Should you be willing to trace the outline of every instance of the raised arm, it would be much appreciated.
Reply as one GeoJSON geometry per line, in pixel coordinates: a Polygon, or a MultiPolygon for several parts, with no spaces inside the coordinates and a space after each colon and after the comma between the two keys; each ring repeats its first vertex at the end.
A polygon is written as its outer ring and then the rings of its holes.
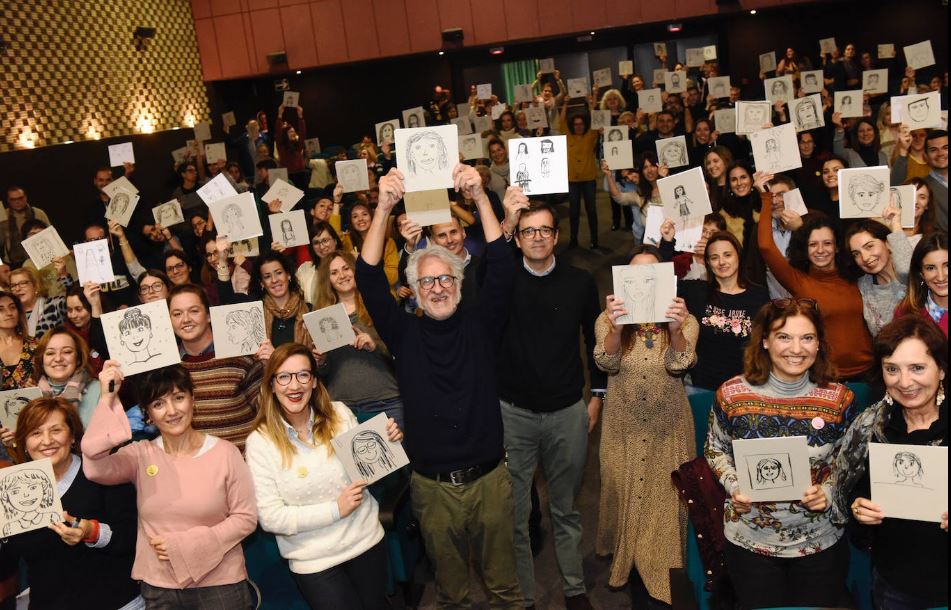
{"type": "Polygon", "coordinates": [[[760,172],[756,172],[755,177],[756,188],[760,190],[761,208],[757,229],[757,243],[764,261],[781,285],[795,295],[799,293],[802,273],[790,265],[783,253],[776,246],[772,231],[772,194],[766,188],[766,183],[774,176],[760,172]]]}
{"type": "Polygon", "coordinates": [[[109,453],[116,447],[132,439],[131,427],[117,395],[123,379],[119,363],[109,359],[104,365],[99,377],[101,392],[100,399],[81,441],[84,472],[89,480],[108,485],[113,485],[135,481],[138,461],[130,445],[115,453],[109,453]]]}
{"type": "Polygon", "coordinates": [[[453,180],[455,190],[461,192],[476,203],[486,243],[490,243],[502,235],[500,224],[494,213],[489,198],[483,189],[481,176],[474,167],[459,163],[453,170],[453,180]]]}
{"type": "Polygon", "coordinates": [[[383,258],[390,215],[394,206],[403,196],[405,188],[403,174],[399,169],[393,168],[379,180],[379,201],[361,251],[360,256],[366,263],[372,266],[378,265],[383,258]]]}

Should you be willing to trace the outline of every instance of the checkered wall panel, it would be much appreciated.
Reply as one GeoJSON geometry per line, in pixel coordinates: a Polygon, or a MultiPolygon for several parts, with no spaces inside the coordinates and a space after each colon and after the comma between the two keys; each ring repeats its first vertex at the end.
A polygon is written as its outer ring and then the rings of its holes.
{"type": "Polygon", "coordinates": [[[189,0],[0,0],[0,36],[8,48],[0,57],[0,136],[0,152],[74,141],[105,138],[186,126],[208,118],[208,100],[202,76],[189,0]],[[133,32],[137,26],[155,27],[158,31],[145,50],[137,51],[133,44],[133,32]]]}

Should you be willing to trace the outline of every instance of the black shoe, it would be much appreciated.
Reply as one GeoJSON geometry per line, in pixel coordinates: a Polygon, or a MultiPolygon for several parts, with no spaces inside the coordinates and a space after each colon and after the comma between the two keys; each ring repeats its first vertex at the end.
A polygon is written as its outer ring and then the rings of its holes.
{"type": "Polygon", "coordinates": [[[598,250],[599,248],[599,246],[597,242],[592,242],[589,247],[592,250],[598,250]]]}
{"type": "Polygon", "coordinates": [[[615,231],[619,230],[619,228],[617,224],[612,224],[610,228],[611,231],[615,231]]]}
{"type": "Polygon", "coordinates": [[[577,243],[579,242],[575,239],[571,239],[573,240],[570,240],[567,246],[567,249],[570,249],[577,248],[579,244],[577,243]]]}

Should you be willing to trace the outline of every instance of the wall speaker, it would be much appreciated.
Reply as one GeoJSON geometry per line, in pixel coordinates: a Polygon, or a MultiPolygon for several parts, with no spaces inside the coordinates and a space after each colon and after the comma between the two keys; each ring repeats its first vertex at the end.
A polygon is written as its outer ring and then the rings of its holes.
{"type": "Polygon", "coordinates": [[[273,67],[277,67],[282,66],[287,64],[287,55],[285,51],[278,51],[280,52],[271,53],[267,54],[267,61],[269,65],[273,67]]]}

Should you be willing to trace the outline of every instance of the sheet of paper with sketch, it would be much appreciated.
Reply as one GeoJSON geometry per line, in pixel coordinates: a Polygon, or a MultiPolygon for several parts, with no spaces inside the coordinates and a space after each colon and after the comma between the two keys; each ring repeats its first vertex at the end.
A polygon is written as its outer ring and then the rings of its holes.
{"type": "Polygon", "coordinates": [[[286,248],[310,244],[308,233],[306,215],[305,210],[294,210],[292,211],[267,215],[273,241],[281,244],[286,248]]]}
{"type": "Polygon", "coordinates": [[[280,208],[282,212],[290,211],[304,196],[304,192],[292,184],[286,181],[278,179],[273,182],[267,192],[260,198],[266,203],[270,203],[276,199],[280,199],[281,203],[280,208]]]}
{"type": "Polygon", "coordinates": [[[397,151],[397,165],[404,176],[405,192],[432,190],[440,188],[453,188],[452,172],[459,159],[458,144],[458,133],[456,125],[446,125],[397,130],[395,134],[395,144],[397,151]]]}
{"type": "Polygon", "coordinates": [[[940,523],[942,514],[948,510],[948,447],[876,443],[869,443],[869,474],[872,502],[879,505],[886,517],[940,523]]]}
{"type": "Polygon", "coordinates": [[[55,227],[51,226],[40,231],[32,236],[22,240],[21,244],[29,257],[33,262],[37,269],[41,269],[51,264],[54,258],[63,257],[69,255],[69,250],[60,237],[55,227]]]}
{"type": "Polygon", "coordinates": [[[195,137],[198,142],[202,142],[206,141],[211,140],[210,122],[200,122],[195,125],[193,129],[195,137]]]}
{"type": "Polygon", "coordinates": [[[371,484],[410,463],[401,443],[389,441],[386,429],[388,418],[384,412],[331,439],[335,453],[343,466],[351,482],[364,480],[371,484]]]}
{"type": "Polygon", "coordinates": [[[128,180],[125,176],[118,177],[100,190],[112,199],[116,191],[121,190],[132,192],[138,194],[139,192],[132,182],[128,180]]]}
{"type": "Polygon", "coordinates": [[[0,511],[0,537],[5,538],[35,530],[48,528],[51,523],[63,522],[63,511],[57,481],[53,472],[51,458],[44,458],[0,469],[0,503],[3,507],[0,511]]]}
{"type": "Polygon", "coordinates": [[[212,202],[207,205],[220,235],[227,236],[230,242],[264,235],[253,193],[247,192],[241,194],[212,202]]]}
{"type": "Polygon", "coordinates": [[[809,458],[809,448],[806,436],[790,436],[773,438],[739,439],[732,441],[733,455],[737,481],[741,494],[755,502],[788,501],[794,502],[801,499],[806,489],[812,485],[812,479],[809,458]]]}
{"type": "Polygon", "coordinates": [[[838,170],[839,218],[870,218],[881,217],[883,211],[889,200],[890,170],[888,166],[877,166],[873,167],[851,168],[838,170]]]}
{"type": "Polygon", "coordinates": [[[313,340],[318,353],[325,353],[354,343],[356,336],[345,307],[342,303],[338,303],[303,315],[303,319],[308,332],[313,340]]]}
{"type": "Polygon", "coordinates": [[[404,201],[407,217],[421,226],[427,226],[451,222],[450,202],[447,189],[435,189],[428,191],[420,191],[409,193],[404,193],[404,201]]]}
{"type": "Polygon", "coordinates": [[[526,195],[535,195],[568,192],[567,147],[566,136],[547,136],[532,138],[512,138],[507,141],[510,172],[510,184],[520,187],[526,195]]]}
{"type": "Polygon", "coordinates": [[[343,187],[343,193],[365,191],[369,189],[368,167],[366,158],[344,161],[336,161],[335,168],[339,184],[343,187]]]}
{"type": "Polygon", "coordinates": [[[802,167],[795,126],[791,123],[787,123],[774,127],[753,132],[749,137],[757,170],[773,173],[777,173],[802,167]]]}
{"type": "Polygon", "coordinates": [[[210,307],[210,316],[213,334],[215,338],[215,358],[222,358],[256,354],[263,342],[267,339],[264,318],[263,305],[261,301],[250,302],[210,307]]]}
{"type": "Polygon", "coordinates": [[[134,164],[135,160],[132,141],[119,144],[111,145],[108,148],[111,167],[123,166],[126,163],[134,164]]]}
{"type": "Polygon", "coordinates": [[[179,363],[181,361],[166,302],[159,300],[137,306],[103,314],[101,318],[104,333],[111,358],[120,362],[125,377],[179,363]]]}
{"type": "Polygon", "coordinates": [[[132,191],[128,191],[124,189],[116,189],[113,194],[107,207],[104,216],[108,219],[113,220],[124,227],[128,227],[129,224],[139,201],[139,195],[132,191]]]}
{"type": "Polygon", "coordinates": [[[616,323],[623,324],[663,323],[671,321],[664,315],[676,296],[676,277],[673,263],[657,263],[653,264],[623,265],[612,266],[612,275],[614,295],[623,301],[623,306],[626,314],[618,317],[616,323]]]}
{"type": "Polygon", "coordinates": [[[184,216],[182,211],[180,202],[176,199],[172,199],[152,209],[153,215],[155,222],[165,228],[179,224],[184,222],[184,216]]]}
{"type": "Polygon", "coordinates": [[[207,205],[219,200],[236,196],[237,192],[226,176],[226,172],[221,172],[196,191],[201,200],[207,205]]]}
{"type": "Polygon", "coordinates": [[[114,281],[115,277],[113,269],[107,239],[102,239],[89,242],[77,243],[74,247],[74,256],[80,285],[84,285],[88,282],[99,284],[106,284],[114,281]]]}
{"type": "Polygon", "coordinates": [[[32,400],[43,397],[43,391],[38,387],[30,387],[4,391],[0,392],[0,426],[7,428],[13,433],[16,429],[17,419],[20,411],[32,400]]]}

